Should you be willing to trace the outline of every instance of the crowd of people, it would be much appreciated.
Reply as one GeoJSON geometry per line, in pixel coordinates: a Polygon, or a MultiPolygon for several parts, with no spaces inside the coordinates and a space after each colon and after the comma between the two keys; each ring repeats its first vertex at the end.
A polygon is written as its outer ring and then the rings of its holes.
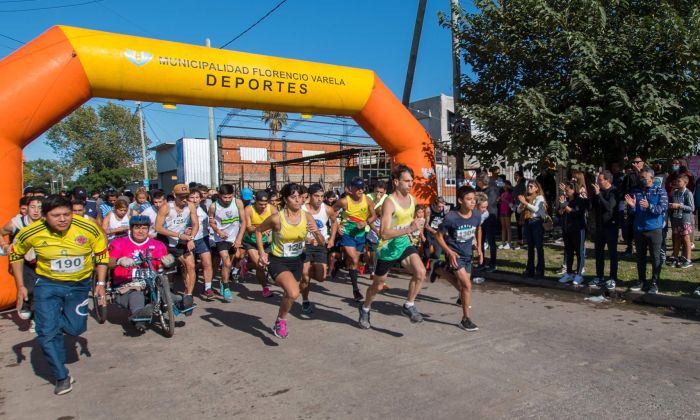
{"type": "MultiPolygon", "coordinates": [[[[28,188],[19,203],[19,214],[3,226],[0,245],[8,254],[17,287],[17,308],[21,318],[29,319],[56,379],[55,394],[69,393],[73,381],[64,365],[63,334],[80,335],[86,328],[88,294],[92,291],[103,306],[107,288],[130,285],[134,271],[144,263],[140,258],[147,249],[156,267],[178,265],[178,309],[191,316],[197,299],[233,301],[232,285],[253,275],[260,288],[260,299],[273,297],[273,284],[283,292],[271,333],[283,339],[289,335],[288,313],[300,294],[302,314],[314,314],[310,283],[330,280],[349,281],[353,300],[358,302],[358,327],[370,329],[371,305],[386,287],[389,270],[402,269],[411,275],[401,312],[415,324],[424,320],[415,303],[426,277],[431,283],[442,277],[459,292],[460,327],[467,331],[479,330],[471,316],[472,271],[495,272],[499,266],[498,250],[527,247],[526,277],[544,277],[545,265],[544,250],[545,234],[559,224],[564,247],[561,283],[584,284],[586,241],[592,236],[595,252],[595,276],[586,283],[593,288],[614,289],[618,280],[618,237],[624,238],[629,256],[636,250],[638,281],[631,289],[657,293],[663,263],[682,269],[690,267],[696,196],[692,174],[675,159],[668,175],[662,177],[637,156],[624,172],[617,165],[594,176],[575,170],[557,186],[553,173],[546,171],[535,179],[526,179],[519,170],[511,183],[494,167],[476,177],[474,185],[459,186],[453,204],[440,197],[424,207],[411,194],[414,175],[410,168],[399,164],[392,170],[390,183],[376,182],[371,189],[362,178],[354,178],[342,193],[325,190],[323,185],[285,184],[279,191],[240,189],[226,183],[213,190],[198,184],[177,184],[168,195],[162,190],[112,191],[88,196],[85,189],[77,186],[69,194],[47,195],[44,190],[28,188]],[[667,256],[665,242],[670,227],[673,245],[671,255],[667,256]],[[363,293],[357,278],[369,275],[370,285],[363,293]],[[652,279],[645,278],[648,257],[652,265],[652,279]]],[[[115,302],[128,309],[134,329],[143,332],[153,309],[136,286],[122,292],[115,302]]]]}

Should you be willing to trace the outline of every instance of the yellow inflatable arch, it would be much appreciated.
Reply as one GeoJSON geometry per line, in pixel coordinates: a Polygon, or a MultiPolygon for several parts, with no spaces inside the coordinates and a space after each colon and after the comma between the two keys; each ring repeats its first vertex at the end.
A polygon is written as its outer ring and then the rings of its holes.
{"type": "MultiPolygon", "coordinates": [[[[409,165],[417,175],[413,192],[420,202],[428,202],[436,193],[433,144],[425,130],[372,71],[368,70],[244,53],[64,26],[55,26],[0,62],[0,167],[3,173],[5,195],[0,205],[0,221],[5,222],[16,214],[22,187],[22,148],[92,97],[209,106],[234,107],[316,114],[329,114],[351,116],[383,148],[393,157],[394,162],[409,165]]],[[[8,259],[0,257],[0,308],[12,305],[17,297],[14,282],[8,272],[8,259]]]]}

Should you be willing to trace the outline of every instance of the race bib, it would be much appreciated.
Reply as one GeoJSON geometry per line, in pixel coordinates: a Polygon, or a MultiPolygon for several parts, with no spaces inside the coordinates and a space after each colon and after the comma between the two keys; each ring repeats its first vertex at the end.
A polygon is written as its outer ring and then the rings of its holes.
{"type": "Polygon", "coordinates": [[[282,251],[283,257],[295,257],[299,256],[302,252],[304,248],[304,242],[302,241],[300,242],[282,243],[282,251]]]}
{"type": "Polygon", "coordinates": [[[134,268],[132,271],[132,279],[145,279],[148,275],[148,271],[147,269],[139,268],[134,268]]]}
{"type": "Polygon", "coordinates": [[[455,240],[458,242],[466,242],[473,238],[474,236],[474,231],[475,229],[469,226],[461,229],[457,229],[455,232],[455,240]]]}
{"type": "Polygon", "coordinates": [[[437,217],[435,217],[431,223],[430,226],[432,229],[437,229],[442,222],[443,218],[437,217]]]}
{"type": "Polygon", "coordinates": [[[78,272],[84,269],[85,256],[74,256],[72,257],[66,257],[54,259],[50,260],[51,271],[58,273],[69,273],[78,272]]]}

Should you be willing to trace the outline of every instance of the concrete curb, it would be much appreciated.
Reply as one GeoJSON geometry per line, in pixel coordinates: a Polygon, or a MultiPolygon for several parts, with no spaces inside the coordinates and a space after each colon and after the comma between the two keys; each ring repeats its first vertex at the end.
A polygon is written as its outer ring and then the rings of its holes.
{"type": "MultiPolygon", "coordinates": [[[[599,295],[602,289],[589,287],[585,285],[581,286],[574,286],[570,284],[560,284],[555,279],[541,278],[526,278],[521,275],[511,273],[497,272],[492,273],[482,272],[476,272],[471,275],[474,277],[484,277],[486,280],[491,281],[525,285],[560,290],[587,295],[599,295]]],[[[688,310],[693,310],[700,311],[700,299],[685,297],[672,296],[663,294],[649,294],[641,292],[633,292],[621,287],[617,287],[614,292],[615,296],[634,303],[651,305],[663,307],[671,307],[688,310]]]]}

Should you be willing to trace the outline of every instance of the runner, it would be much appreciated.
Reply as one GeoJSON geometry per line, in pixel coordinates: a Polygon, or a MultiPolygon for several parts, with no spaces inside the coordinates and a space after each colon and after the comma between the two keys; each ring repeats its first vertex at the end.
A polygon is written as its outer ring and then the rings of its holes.
{"type": "Polygon", "coordinates": [[[290,308],[299,295],[299,283],[302,278],[304,245],[308,233],[312,233],[318,244],[325,245],[325,239],[316,226],[316,223],[312,216],[301,209],[301,197],[302,189],[300,185],[295,183],[285,184],[281,191],[281,195],[284,208],[280,213],[271,215],[256,228],[256,241],[261,265],[266,266],[277,284],[283,288],[284,292],[276,321],[273,327],[273,333],[280,338],[286,338],[288,335],[286,319],[290,308]],[[263,233],[272,230],[272,238],[271,254],[269,258],[264,248],[263,233]]]}
{"type": "Polygon", "coordinates": [[[401,163],[392,170],[392,179],[394,190],[385,201],[382,207],[382,217],[380,235],[381,240],[378,246],[378,259],[372,284],[368,287],[364,304],[359,307],[359,327],[366,329],[370,328],[370,306],[376,295],[383,285],[389,271],[396,263],[400,263],[412,272],[412,277],[409,284],[407,299],[402,308],[402,313],[410,318],[413,323],[422,322],[423,318],[416,308],[414,302],[420,290],[426,271],[416,248],[411,245],[410,237],[411,233],[424,227],[414,219],[415,207],[415,199],[410,193],[413,183],[413,171],[401,163]]]}
{"type": "Polygon", "coordinates": [[[216,249],[221,260],[221,278],[220,293],[228,303],[233,299],[229,284],[234,264],[243,255],[242,238],[245,231],[245,220],[241,221],[241,210],[244,209],[241,199],[234,199],[234,187],[230,184],[222,184],[219,188],[217,201],[211,205],[208,212],[209,218],[209,224],[212,228],[216,249]]]}
{"type": "Polygon", "coordinates": [[[168,266],[174,263],[174,257],[167,253],[166,247],[159,241],[149,238],[150,220],[146,215],[135,215],[130,220],[130,230],[127,236],[116,239],[109,245],[109,268],[114,269],[111,279],[111,287],[117,289],[121,287],[127,290],[120,291],[116,298],[117,303],[121,306],[128,309],[130,313],[129,319],[137,331],[141,332],[145,331],[145,323],[139,318],[150,318],[154,309],[152,304],[145,305],[145,296],[142,288],[132,285],[126,285],[132,281],[134,272],[133,266],[142,264],[141,257],[148,251],[150,256],[154,258],[152,262],[153,269],[157,270],[161,264],[168,266]]]}
{"type": "MultiPolygon", "coordinates": [[[[149,229],[149,236],[152,238],[157,238],[158,234],[155,230],[156,219],[157,217],[157,213],[161,207],[166,203],[165,195],[163,191],[159,190],[154,190],[151,195],[151,206],[150,206],[142,211],[140,215],[148,216],[151,222],[149,229]]],[[[164,240],[160,240],[167,246],[168,241],[164,238],[164,240]]]]}
{"type": "Polygon", "coordinates": [[[195,246],[193,239],[199,229],[199,222],[197,217],[191,217],[197,214],[195,205],[187,201],[189,194],[189,187],[185,184],[176,184],[173,189],[174,201],[161,206],[158,210],[156,221],[156,232],[166,237],[168,241],[168,253],[176,257],[182,268],[182,274],[185,286],[185,294],[182,301],[182,309],[188,317],[192,314],[193,298],[192,296],[196,278],[194,257],[193,253],[195,246]]]}
{"type": "Polygon", "coordinates": [[[108,213],[112,211],[116,202],[118,198],[118,194],[115,190],[111,189],[105,192],[105,198],[104,202],[100,206],[100,210],[99,215],[103,220],[108,213]]]}
{"type": "Polygon", "coordinates": [[[346,266],[352,283],[354,300],[359,302],[364,299],[359,289],[357,281],[361,253],[363,253],[366,241],[366,232],[365,227],[372,224],[376,218],[374,207],[374,203],[368,196],[364,194],[365,188],[365,183],[363,179],[356,177],[351,181],[349,193],[344,197],[340,198],[334,205],[332,209],[336,212],[344,211],[341,227],[341,236],[339,242],[340,246],[346,254],[346,266]]]}
{"type": "MultiPolygon", "coordinates": [[[[19,214],[13,218],[4,226],[0,232],[0,246],[6,254],[9,254],[11,244],[19,232],[26,227],[41,219],[42,199],[38,197],[23,198],[26,203],[26,215],[19,214]],[[9,239],[8,243],[3,239],[6,234],[9,239]]],[[[23,277],[28,293],[28,298],[26,303],[21,309],[19,314],[21,319],[26,320],[31,320],[29,330],[31,333],[35,332],[35,321],[32,316],[33,290],[36,279],[36,255],[33,249],[28,249],[24,256],[24,262],[23,277]]]]}
{"type": "Polygon", "coordinates": [[[97,266],[96,295],[103,296],[109,256],[105,238],[98,226],[93,222],[72,217],[71,204],[68,199],[53,194],[42,202],[42,213],[45,219],[36,221],[19,232],[11,249],[10,260],[17,287],[17,311],[29,297],[23,275],[25,254],[33,248],[37,255],[37,279],[34,288],[34,311],[38,340],[56,381],[54,393],[59,396],[71,392],[73,380],[65,366],[64,333],[77,337],[86,330],[88,313],[88,294],[92,286],[93,256],[97,266]]]}
{"type": "MultiPolygon", "coordinates": [[[[443,277],[451,283],[460,293],[460,299],[463,315],[459,326],[467,331],[475,331],[479,328],[470,320],[471,291],[472,285],[471,280],[473,243],[478,229],[482,223],[482,215],[474,209],[476,205],[475,190],[469,186],[461,186],[457,192],[458,209],[450,211],[438,227],[436,239],[439,245],[445,252],[447,257],[445,262],[436,262],[430,282],[434,282],[437,276],[443,277]]],[[[480,255],[481,244],[477,243],[477,255],[480,255]]]]}
{"type": "Polygon", "coordinates": [[[302,313],[309,314],[313,312],[313,307],[309,300],[310,284],[310,280],[312,276],[316,281],[321,282],[325,281],[328,258],[328,249],[333,247],[337,230],[337,222],[335,213],[332,208],[323,202],[324,194],[322,185],[317,183],[308,187],[309,203],[302,205],[302,210],[313,217],[317,228],[326,241],[325,245],[317,242],[313,233],[309,232],[306,239],[305,256],[302,279],[300,286],[302,297],[302,313]]]}
{"type": "Polygon", "coordinates": [[[197,217],[199,224],[199,228],[193,238],[195,245],[194,251],[195,257],[199,257],[201,263],[204,282],[204,289],[203,296],[206,300],[210,300],[214,298],[214,292],[212,288],[213,271],[211,254],[209,240],[209,232],[208,213],[200,206],[201,198],[201,193],[199,189],[193,189],[188,196],[188,201],[195,205],[197,217]]]}
{"type": "Polygon", "coordinates": [[[88,198],[87,192],[84,187],[77,186],[73,188],[71,195],[71,201],[84,201],[85,214],[98,224],[98,226],[101,226],[102,218],[100,213],[98,210],[98,206],[96,201],[88,198]]]}
{"type": "Polygon", "coordinates": [[[78,216],[91,221],[97,223],[92,217],[87,214],[86,205],[85,201],[83,200],[72,198],[71,203],[72,213],[76,216],[78,216]]]}
{"type": "MultiPolygon", "coordinates": [[[[373,188],[373,192],[369,194],[370,199],[375,203],[374,208],[376,217],[373,223],[367,225],[365,229],[366,233],[365,260],[365,273],[369,274],[371,279],[373,279],[373,273],[376,263],[376,251],[379,240],[379,229],[381,218],[378,211],[386,198],[386,183],[382,181],[378,181],[373,188]]],[[[389,287],[385,284],[385,290],[389,287]]]]}
{"type": "MultiPolygon", "coordinates": [[[[246,233],[243,238],[242,244],[244,249],[248,255],[249,263],[248,268],[255,268],[257,281],[262,287],[262,295],[266,298],[273,296],[273,294],[268,286],[266,272],[265,268],[259,264],[259,254],[257,248],[255,233],[256,229],[262,222],[273,214],[277,214],[278,210],[269,203],[269,193],[263,190],[255,192],[255,200],[253,204],[245,207],[245,213],[246,233]]],[[[262,236],[265,252],[269,253],[269,248],[271,241],[271,237],[270,232],[264,232],[262,236]]]]}
{"type": "Polygon", "coordinates": [[[119,237],[126,236],[129,230],[129,207],[128,202],[122,199],[118,199],[115,203],[112,211],[108,212],[105,216],[102,222],[102,229],[107,235],[108,243],[119,237]]]}
{"type": "Polygon", "coordinates": [[[427,209],[427,215],[428,221],[425,230],[426,244],[425,242],[423,255],[427,270],[426,276],[433,281],[432,273],[435,263],[439,261],[442,254],[443,250],[437,241],[437,229],[448,213],[449,209],[443,197],[437,197],[431,205],[427,209]]]}

